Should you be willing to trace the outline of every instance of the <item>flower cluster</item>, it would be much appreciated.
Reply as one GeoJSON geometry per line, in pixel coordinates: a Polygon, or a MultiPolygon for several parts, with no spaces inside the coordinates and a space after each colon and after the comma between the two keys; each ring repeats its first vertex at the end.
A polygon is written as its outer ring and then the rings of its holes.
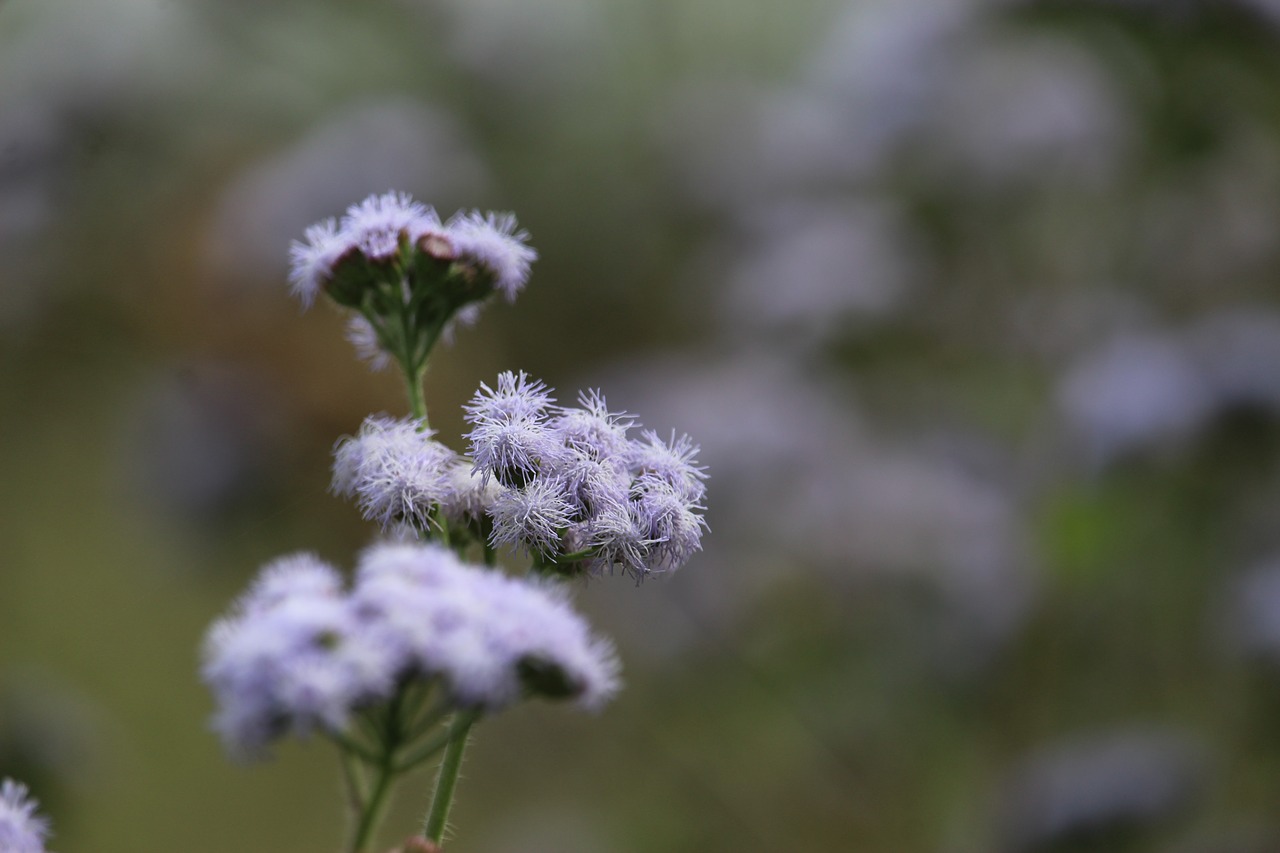
{"type": "Polygon", "coordinates": [[[665,441],[649,430],[629,437],[636,424],[631,416],[610,412],[598,391],[581,394],[579,407],[557,407],[547,386],[523,373],[505,372],[493,388],[484,384],[466,407],[472,458],[461,457],[434,439],[434,433],[418,420],[368,417],[355,437],[341,439],[335,450],[332,491],[355,500],[365,518],[387,528],[404,522],[423,532],[447,522],[454,545],[465,544],[466,537],[499,546],[524,548],[534,555],[539,568],[565,573],[609,571],[617,566],[639,578],[653,571],[678,569],[699,547],[706,520],[701,516],[705,471],[695,463],[698,448],[686,435],[665,441]]]}
{"type": "Polygon", "coordinates": [[[512,301],[525,284],[537,253],[526,244],[528,237],[510,214],[459,212],[446,222],[431,208],[400,192],[372,196],[349,208],[340,220],[328,219],[307,228],[304,241],[291,245],[290,290],[308,307],[322,291],[341,307],[354,309],[347,334],[362,355],[379,368],[395,357],[410,374],[420,370],[435,341],[455,324],[475,322],[480,304],[496,292],[512,301]]]}
{"type": "Polygon", "coordinates": [[[49,833],[48,821],[36,813],[36,803],[30,798],[27,787],[6,777],[0,784],[0,850],[4,853],[45,853],[44,842],[49,833]]]}
{"type": "Polygon", "coordinates": [[[388,700],[409,681],[417,679],[441,684],[450,707],[495,711],[526,695],[574,699],[588,709],[600,706],[617,688],[617,666],[611,646],[593,636],[585,623],[557,593],[544,586],[464,564],[451,552],[436,545],[380,544],[363,553],[352,588],[347,591],[337,570],[310,554],[293,555],[270,563],[224,619],[214,624],[205,642],[203,675],[218,701],[214,726],[233,753],[252,757],[280,735],[346,731],[353,712],[388,700]]]}
{"type": "Polygon", "coordinates": [[[370,853],[392,781],[442,752],[436,788],[418,846],[440,844],[470,728],[479,718],[529,696],[572,701],[590,710],[602,706],[618,688],[618,664],[611,644],[593,634],[550,576],[621,567],[637,576],[680,566],[700,547],[705,471],[695,463],[697,448],[686,436],[665,442],[650,431],[633,438],[634,418],[609,411],[599,392],[583,394],[578,408],[556,406],[546,386],[524,374],[502,373],[494,389],[484,385],[464,411],[470,425],[470,459],[439,442],[429,427],[422,384],[433,346],[457,324],[474,320],[483,301],[500,292],[510,301],[523,288],[536,255],[510,215],[461,213],[443,223],[435,211],[400,193],[374,196],[307,230],[305,242],[292,245],[291,289],[308,307],[321,291],[352,315],[347,337],[375,367],[396,363],[404,377],[411,417],[372,416],[335,446],[331,491],[350,499],[388,538],[362,553],[352,582],[312,554],[296,554],[272,562],[206,637],[201,673],[217,700],[213,726],[233,754],[252,758],[285,734],[323,733],[341,749],[354,821],[349,853],[370,853]],[[494,568],[502,545],[529,552],[533,577],[515,578],[494,568]],[[472,550],[483,550],[484,568],[463,562],[472,550]]]}
{"type": "Polygon", "coordinates": [[[594,391],[580,394],[578,407],[557,407],[546,385],[525,375],[505,372],[492,389],[485,383],[465,408],[474,465],[484,480],[495,479],[502,487],[491,506],[493,545],[522,545],[543,562],[571,572],[575,566],[597,571],[620,567],[638,577],[653,571],[679,568],[699,547],[706,520],[701,516],[705,471],[694,462],[698,449],[686,435],[665,442],[653,431],[643,431],[638,439],[627,434],[638,425],[626,414],[609,412],[603,395],[594,391]]]}

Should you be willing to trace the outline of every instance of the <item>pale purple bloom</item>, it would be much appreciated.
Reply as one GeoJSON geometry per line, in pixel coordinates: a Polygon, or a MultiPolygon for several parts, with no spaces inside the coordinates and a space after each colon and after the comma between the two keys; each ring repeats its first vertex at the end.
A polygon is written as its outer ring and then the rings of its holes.
{"type": "Polygon", "coordinates": [[[469,436],[476,469],[486,478],[491,475],[507,488],[496,497],[489,510],[494,522],[491,544],[523,547],[553,561],[563,554],[590,551],[580,562],[592,570],[609,570],[618,565],[638,576],[656,569],[677,569],[698,548],[705,523],[701,515],[706,471],[695,463],[698,447],[685,435],[665,442],[649,430],[637,441],[626,434],[636,423],[632,415],[610,412],[603,395],[596,390],[579,394],[579,408],[553,408],[549,388],[524,374],[500,374],[496,389],[483,385],[466,409],[466,419],[475,425],[469,436]]]}
{"type": "MultiPolygon", "coordinates": [[[[407,309],[419,288],[440,288],[446,302],[434,302],[440,316],[431,318],[448,341],[459,326],[472,324],[479,315],[479,303],[495,289],[512,301],[528,280],[531,265],[537,256],[511,214],[457,213],[444,225],[433,208],[413,200],[407,193],[389,192],[369,197],[349,207],[339,222],[329,219],[307,228],[305,241],[291,245],[290,290],[308,307],[318,292],[334,286],[335,267],[343,272],[337,288],[327,290],[337,303],[366,311],[365,289],[393,285],[401,289],[405,305],[388,307],[384,302],[378,310],[394,316],[407,309]],[[443,263],[420,266],[413,261],[425,254],[443,263]]],[[[375,368],[386,363],[387,354],[367,320],[355,320],[347,332],[363,358],[374,362],[375,368]]]]}
{"type": "Polygon", "coordinates": [[[202,674],[218,702],[213,724],[232,754],[243,757],[259,756],[272,741],[287,733],[346,730],[353,711],[389,698],[403,678],[442,678],[455,704],[495,711],[530,693],[556,698],[574,698],[584,707],[596,708],[617,689],[617,663],[610,644],[593,636],[584,620],[552,588],[462,563],[450,550],[434,545],[383,543],[362,554],[353,590],[345,592],[334,569],[308,554],[273,561],[226,617],[214,624],[206,638],[202,674]]]}
{"type": "Polygon", "coordinates": [[[464,406],[465,418],[470,423],[485,423],[524,418],[543,419],[554,401],[549,388],[540,380],[532,379],[523,370],[517,374],[510,371],[505,371],[498,376],[495,389],[482,382],[480,388],[469,403],[464,406]]]}
{"type": "Polygon", "coordinates": [[[632,480],[618,457],[595,458],[576,451],[568,451],[555,467],[553,475],[571,506],[576,520],[586,520],[611,507],[625,505],[632,480]]]}
{"type": "Polygon", "coordinates": [[[447,235],[459,257],[479,264],[493,277],[495,289],[503,293],[512,302],[528,280],[531,263],[538,257],[536,251],[527,245],[528,233],[519,229],[514,216],[508,213],[490,213],[483,215],[477,211],[467,213],[460,213],[451,218],[447,226],[447,235]]]}
{"type": "Polygon", "coordinates": [[[492,476],[506,486],[520,486],[538,473],[542,466],[560,453],[560,444],[546,426],[546,416],[553,399],[545,385],[540,381],[532,380],[522,371],[517,375],[508,371],[499,375],[496,389],[481,383],[481,389],[465,407],[465,419],[474,426],[468,437],[471,442],[471,455],[477,468],[485,479],[492,476]]]}
{"type": "Polygon", "coordinates": [[[440,502],[440,511],[451,524],[477,523],[488,514],[503,489],[494,479],[486,480],[468,459],[460,457],[448,468],[448,487],[440,502]]]}
{"type": "Polygon", "coordinates": [[[705,520],[696,512],[701,506],[686,499],[669,483],[652,475],[641,475],[633,487],[633,512],[639,527],[653,543],[649,556],[651,568],[675,569],[684,564],[693,553],[701,548],[700,542],[705,520]]]}
{"type": "Polygon", "coordinates": [[[428,676],[441,675],[458,703],[494,711],[520,698],[530,664],[552,669],[565,692],[587,708],[599,707],[617,688],[617,662],[609,644],[593,636],[584,620],[552,588],[462,563],[452,552],[435,545],[378,545],[362,555],[352,599],[357,610],[388,647],[396,649],[402,666],[428,676]]]}
{"type": "Polygon", "coordinates": [[[554,478],[535,477],[521,488],[508,488],[500,493],[491,509],[494,524],[492,539],[494,545],[523,546],[537,551],[552,558],[561,551],[561,533],[568,528],[572,520],[573,508],[566,496],[563,484],[554,478]]]}
{"type": "Polygon", "coordinates": [[[398,252],[402,234],[412,242],[427,234],[441,231],[440,221],[433,208],[414,201],[407,193],[388,192],[381,195],[371,196],[358,204],[349,207],[341,222],[341,231],[349,245],[356,247],[370,260],[380,261],[392,258],[398,252]]]}
{"type": "Polygon", "coordinates": [[[705,494],[706,469],[693,463],[700,448],[685,434],[676,439],[673,431],[671,441],[663,442],[654,431],[645,430],[640,441],[632,441],[629,450],[628,466],[634,476],[651,475],[670,484],[682,497],[691,502],[699,502],[705,494]]]}
{"type": "Polygon", "coordinates": [[[332,490],[339,495],[354,498],[365,518],[378,523],[385,529],[396,521],[409,521],[421,528],[428,526],[433,508],[446,500],[452,490],[450,470],[458,458],[453,451],[432,439],[434,433],[414,419],[394,420],[384,417],[366,418],[357,436],[341,439],[335,449],[332,490]]]}
{"type": "Polygon", "coordinates": [[[333,264],[351,247],[345,234],[338,231],[336,220],[331,218],[308,227],[305,233],[306,242],[293,242],[290,247],[291,267],[289,278],[291,292],[300,299],[305,307],[309,307],[331,272],[333,264]]]}
{"type": "Polygon", "coordinates": [[[604,396],[596,389],[579,394],[580,408],[563,408],[548,424],[558,435],[561,442],[565,447],[594,460],[621,460],[625,458],[628,443],[627,430],[634,425],[634,418],[624,413],[609,413],[604,396]]]}
{"type": "Polygon", "coordinates": [[[311,556],[297,555],[272,562],[246,595],[232,607],[231,614],[214,624],[206,638],[202,674],[218,701],[213,725],[230,751],[240,757],[256,757],[275,738],[289,731],[304,735],[317,728],[336,731],[344,729],[353,707],[387,696],[394,684],[393,657],[375,641],[354,613],[341,586],[330,582],[337,579],[337,571],[311,556]]]}
{"type": "Polygon", "coordinates": [[[240,601],[241,609],[255,611],[269,609],[295,597],[312,598],[335,598],[341,596],[343,584],[341,576],[335,568],[310,553],[301,552],[278,558],[265,566],[240,601]]]}
{"type": "Polygon", "coordinates": [[[650,536],[650,528],[637,517],[636,507],[631,502],[608,506],[593,516],[590,521],[576,526],[572,532],[572,546],[573,550],[595,549],[597,553],[590,561],[593,568],[602,571],[610,571],[616,566],[640,578],[650,570],[650,559],[651,549],[656,543],[650,536]]]}
{"type": "Polygon", "coordinates": [[[37,804],[30,796],[26,786],[6,777],[0,784],[0,850],[4,853],[44,853],[44,841],[49,833],[48,821],[36,813],[37,804]]]}

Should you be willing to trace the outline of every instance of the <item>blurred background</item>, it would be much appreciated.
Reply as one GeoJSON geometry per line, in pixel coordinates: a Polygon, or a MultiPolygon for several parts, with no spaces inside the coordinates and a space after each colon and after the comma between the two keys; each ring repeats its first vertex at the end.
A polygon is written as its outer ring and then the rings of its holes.
{"type": "MultiPolygon", "coordinates": [[[[711,472],[706,549],[679,573],[636,586],[620,576],[586,583],[579,603],[619,645],[629,686],[599,718],[544,704],[512,709],[478,729],[455,810],[456,853],[716,853],[742,850],[977,853],[1069,850],[1252,853],[1280,847],[1280,8],[1276,0],[387,0],[0,0],[0,773],[27,780],[54,822],[58,852],[337,851],[344,835],[337,761],[326,743],[286,743],[268,763],[232,765],[207,727],[212,701],[195,673],[203,633],[264,561],[303,548],[347,567],[373,531],[327,490],[331,444],[373,411],[406,411],[395,375],[371,373],[353,357],[335,310],[302,312],[286,291],[288,241],[371,193],[400,188],[435,206],[514,210],[542,256],[517,305],[496,304],[434,360],[427,388],[434,426],[459,450],[460,404],[501,369],[527,369],[568,398],[591,386],[656,430],[690,432],[711,472]]],[[[426,808],[429,772],[403,786],[385,843],[409,833],[426,808]]]]}

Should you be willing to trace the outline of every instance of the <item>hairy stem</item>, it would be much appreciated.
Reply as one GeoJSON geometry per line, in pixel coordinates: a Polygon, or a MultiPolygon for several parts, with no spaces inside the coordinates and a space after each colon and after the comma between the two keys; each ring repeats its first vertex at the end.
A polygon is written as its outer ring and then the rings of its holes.
{"type": "Polygon", "coordinates": [[[430,811],[424,829],[424,835],[429,841],[438,844],[442,841],[458,779],[463,756],[471,727],[480,714],[474,711],[463,711],[456,716],[450,726],[445,754],[441,762],[430,811]]]}

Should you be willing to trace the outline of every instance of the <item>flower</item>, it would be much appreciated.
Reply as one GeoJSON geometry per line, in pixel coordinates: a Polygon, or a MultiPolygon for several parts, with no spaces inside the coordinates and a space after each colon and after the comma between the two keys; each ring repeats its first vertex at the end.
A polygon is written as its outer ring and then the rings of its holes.
{"type": "Polygon", "coordinates": [[[491,510],[494,524],[491,542],[496,546],[522,546],[552,557],[561,552],[561,532],[570,525],[572,508],[566,497],[564,484],[556,479],[545,477],[534,477],[520,489],[507,488],[498,495],[491,510]]]}
{"type": "Polygon", "coordinates": [[[214,624],[206,637],[202,674],[218,703],[212,725],[234,756],[256,757],[280,735],[345,731],[354,712],[388,699],[406,679],[440,679],[453,706],[495,711],[529,695],[575,700],[584,708],[598,708],[618,689],[618,665],[611,644],[595,635],[555,588],[465,564],[448,549],[433,544],[381,543],[361,555],[353,587],[347,592],[335,568],[308,554],[291,555],[269,563],[227,616],[214,624]]]}
{"type": "Polygon", "coordinates": [[[618,664],[611,644],[595,636],[558,589],[462,563],[450,550],[434,545],[379,544],[362,555],[351,597],[357,610],[387,647],[396,649],[404,668],[443,678],[457,704],[497,711],[529,693],[550,698],[574,698],[581,707],[593,709],[603,704],[618,688],[618,664]]]}
{"type": "Polygon", "coordinates": [[[241,758],[259,756],[271,741],[287,732],[304,735],[316,729],[342,731],[354,707],[388,696],[394,684],[393,658],[357,620],[348,603],[337,570],[309,554],[295,554],[269,563],[249,590],[233,607],[230,615],[213,624],[205,641],[202,676],[214,693],[218,707],[212,724],[230,751],[241,758]]]}
{"type": "Polygon", "coordinates": [[[480,389],[464,408],[464,419],[474,425],[468,436],[471,442],[471,455],[477,469],[486,481],[491,476],[506,486],[521,486],[538,472],[543,463],[559,453],[560,446],[547,429],[546,416],[553,400],[546,386],[540,381],[532,380],[522,371],[517,375],[508,371],[499,375],[495,389],[481,382],[480,389]]]}
{"type": "Polygon", "coordinates": [[[369,197],[358,204],[349,207],[341,222],[341,231],[348,245],[358,249],[367,258],[374,261],[386,261],[395,257],[399,250],[402,234],[413,242],[428,234],[441,231],[440,220],[433,208],[414,201],[407,193],[388,192],[383,194],[369,197]]]}
{"type": "Polygon", "coordinates": [[[356,436],[342,438],[335,448],[332,490],[337,494],[355,499],[365,519],[379,523],[384,530],[394,522],[407,521],[425,529],[429,524],[432,510],[455,494],[451,470],[458,458],[454,452],[432,438],[433,432],[416,419],[393,420],[384,416],[372,416],[365,420],[356,436]]]}
{"type": "Polygon", "coordinates": [[[444,328],[454,317],[464,325],[475,320],[475,305],[497,290],[511,302],[526,284],[537,253],[527,243],[529,236],[511,213],[458,212],[444,225],[433,208],[418,202],[405,193],[391,192],[370,196],[347,210],[339,222],[329,218],[307,228],[304,241],[291,244],[290,290],[308,307],[322,288],[343,306],[365,310],[364,296],[375,282],[393,285],[397,293],[406,274],[404,299],[407,304],[414,288],[433,288],[443,314],[435,319],[444,328]],[[415,260],[427,259],[429,272],[415,271],[415,260]],[[346,283],[335,284],[335,277],[346,283]]]}
{"type": "Polygon", "coordinates": [[[290,248],[291,266],[289,277],[291,292],[301,300],[305,308],[310,307],[337,260],[348,250],[349,244],[346,235],[339,232],[335,219],[329,218],[307,228],[305,232],[306,242],[293,242],[290,248]]]}
{"type": "Polygon", "coordinates": [[[505,295],[508,301],[512,301],[527,282],[532,262],[537,259],[537,252],[527,245],[528,232],[519,228],[512,213],[490,213],[482,215],[478,210],[467,213],[459,213],[449,220],[447,234],[459,257],[479,266],[493,278],[494,288],[505,295]]]}
{"type": "Polygon", "coordinates": [[[391,355],[384,347],[376,329],[364,315],[354,314],[349,318],[344,336],[356,351],[357,357],[369,364],[370,368],[376,372],[384,370],[390,364],[391,355]]]}
{"type": "Polygon", "coordinates": [[[48,821],[36,813],[37,804],[30,797],[26,786],[6,777],[0,784],[0,851],[7,853],[44,853],[44,841],[49,833],[48,821]]]}
{"type": "Polygon", "coordinates": [[[636,440],[627,434],[637,423],[630,414],[610,412],[600,391],[580,393],[578,407],[554,407],[550,389],[525,373],[499,375],[496,389],[483,384],[466,408],[466,419],[474,425],[468,436],[476,470],[486,481],[491,475],[506,487],[491,501],[492,545],[525,547],[553,564],[566,555],[589,570],[608,571],[618,566],[640,578],[651,571],[676,569],[701,547],[706,470],[695,463],[698,448],[687,435],[665,441],[649,430],[636,440]]]}
{"type": "Polygon", "coordinates": [[[479,523],[490,511],[503,488],[495,481],[490,480],[486,482],[469,459],[460,456],[448,469],[448,487],[440,502],[440,511],[451,524],[479,523]]]}

